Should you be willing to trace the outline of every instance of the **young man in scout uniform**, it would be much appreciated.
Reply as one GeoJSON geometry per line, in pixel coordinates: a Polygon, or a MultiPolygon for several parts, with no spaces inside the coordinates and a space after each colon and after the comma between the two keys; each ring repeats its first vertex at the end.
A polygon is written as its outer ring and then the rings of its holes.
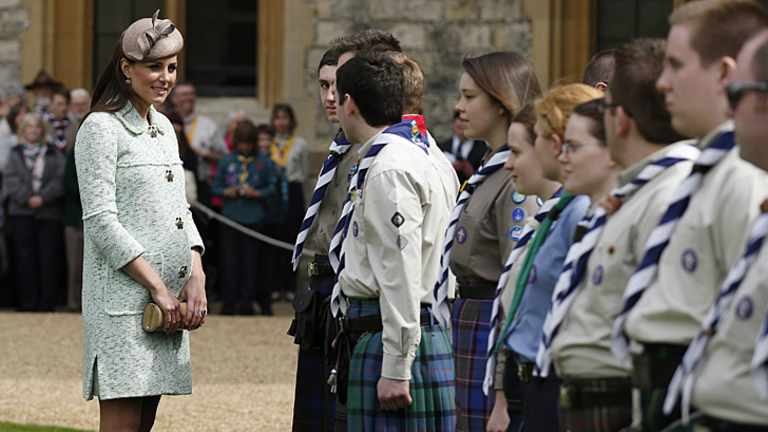
{"type": "Polygon", "coordinates": [[[348,431],[408,430],[454,431],[453,384],[453,366],[447,334],[432,320],[429,308],[431,289],[437,277],[442,237],[457,190],[455,174],[446,172],[428,153],[439,150],[424,143],[418,130],[414,132],[409,121],[401,122],[403,105],[402,70],[387,54],[359,54],[347,61],[337,69],[338,118],[350,142],[362,142],[359,167],[353,177],[349,195],[339,225],[343,234],[337,274],[339,282],[332,298],[332,308],[341,303],[342,327],[353,354],[349,360],[347,399],[348,431]]]}
{"type": "Polygon", "coordinates": [[[664,67],[656,87],[665,95],[666,105],[672,116],[672,125],[680,134],[698,139],[697,145],[702,151],[691,172],[675,191],[671,202],[651,235],[639,264],[627,285],[621,311],[614,324],[613,351],[623,361],[629,361],[630,339],[635,346],[632,350],[633,386],[640,389],[642,397],[643,431],[659,431],[679,417],[679,411],[667,416],[661,412],[667,386],[689,343],[697,333],[729,269],[739,257],[748,234],[745,228],[756,216],[767,185],[765,175],[738,157],[728,113],[725,85],[732,76],[738,52],[743,43],[768,24],[768,18],[757,2],[746,0],[703,0],[680,6],[670,17],[671,30],[668,36],[664,67]]]}
{"type": "MultiPolygon", "coordinates": [[[[768,431],[768,407],[764,393],[766,386],[764,357],[760,355],[761,349],[755,347],[755,338],[764,333],[766,316],[768,309],[768,292],[765,288],[765,276],[768,271],[768,249],[764,242],[768,227],[768,206],[764,200],[760,206],[760,216],[748,225],[749,238],[737,264],[731,268],[714,305],[710,311],[699,334],[689,348],[670,388],[667,407],[678,400],[679,394],[683,393],[683,403],[691,402],[702,415],[698,420],[700,431],[768,431]],[[753,374],[755,366],[764,371],[760,374],[753,374]]],[[[768,134],[768,113],[765,109],[768,77],[768,32],[764,31],[747,43],[738,56],[736,70],[727,90],[735,125],[735,133],[741,157],[764,171],[768,170],[768,149],[765,145],[765,138],[768,134]]]]}
{"type": "Polygon", "coordinates": [[[588,247],[588,252],[580,257],[580,266],[573,270],[578,276],[566,281],[566,287],[572,288],[572,294],[558,298],[553,307],[553,320],[558,320],[559,328],[549,333],[545,324],[545,337],[550,337],[552,363],[563,382],[561,390],[561,419],[571,431],[616,431],[631,424],[632,394],[629,368],[611,353],[611,332],[614,316],[618,314],[627,281],[641,258],[647,238],[671,200],[674,189],[688,174],[698,150],[687,143],[675,143],[682,138],[672,127],[669,113],[664,105],[664,97],[655,89],[655,81],[660,75],[664,59],[664,41],[640,38],[627,44],[615,52],[615,71],[603,101],[607,146],[612,158],[621,170],[618,187],[602,201],[597,200],[607,220],[602,220],[575,247],[588,247]],[[569,302],[562,314],[558,313],[562,302],[569,302]]]}
{"type": "MultiPolygon", "coordinates": [[[[328,371],[335,360],[327,358],[325,350],[327,343],[326,336],[328,301],[335,280],[335,275],[328,259],[327,252],[347,193],[352,171],[359,159],[357,152],[361,144],[349,143],[340,128],[330,146],[330,152],[324,163],[299,232],[293,254],[294,270],[300,264],[308,266],[309,285],[298,291],[294,301],[296,318],[290,332],[300,346],[296,383],[293,426],[294,431],[334,430],[334,416],[343,426],[344,410],[335,408],[335,395],[330,393],[327,383],[328,371]],[[302,254],[306,250],[312,254],[302,254]]],[[[340,53],[378,46],[388,50],[399,51],[399,42],[391,34],[375,30],[368,30],[337,39],[322,57],[318,69],[318,79],[320,90],[320,98],[328,120],[333,123],[338,123],[335,89],[336,72],[340,53]]]]}

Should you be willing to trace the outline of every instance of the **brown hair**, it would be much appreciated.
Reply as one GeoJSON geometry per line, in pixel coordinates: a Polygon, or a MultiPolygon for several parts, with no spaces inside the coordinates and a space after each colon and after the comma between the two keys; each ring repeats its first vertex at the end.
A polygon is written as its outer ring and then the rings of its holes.
{"type": "Polygon", "coordinates": [[[723,57],[736,58],[741,47],[747,40],[760,31],[768,27],[768,16],[762,6],[754,0],[701,0],[687,3],[673,11],[669,19],[670,26],[689,25],[691,29],[690,45],[699,56],[702,64],[706,66],[723,57]]]}
{"type": "Polygon", "coordinates": [[[132,89],[121,69],[121,60],[124,59],[130,63],[135,63],[125,57],[122,48],[122,36],[116,45],[111,60],[102,72],[93,91],[93,96],[91,100],[91,106],[89,114],[95,112],[115,112],[120,110],[129,101],[134,103],[138,102],[138,97],[132,89]]]}
{"type": "Polygon", "coordinates": [[[259,131],[254,124],[254,123],[247,119],[245,119],[238,122],[233,132],[232,139],[232,145],[236,148],[239,143],[248,143],[256,145],[258,142],[259,131]]]}
{"type": "Polygon", "coordinates": [[[585,69],[584,74],[582,79],[582,83],[592,86],[596,86],[598,83],[602,82],[606,84],[610,83],[614,74],[616,49],[607,49],[598,52],[592,56],[588,64],[585,69]]]}
{"type": "Polygon", "coordinates": [[[622,46],[615,54],[615,70],[614,77],[609,86],[612,104],[621,105],[624,110],[634,121],[641,136],[650,142],[657,144],[669,144],[681,140],[682,136],[673,129],[671,122],[671,116],[666,107],[663,94],[658,91],[655,84],[662,71],[665,53],[665,41],[658,39],[636,39],[622,46]]]}
{"type": "Polygon", "coordinates": [[[532,102],[542,93],[532,64],[518,53],[510,52],[495,52],[476,57],[463,59],[462,65],[467,74],[474,80],[477,85],[505,110],[508,124],[517,121],[525,123],[525,119],[533,118],[532,109],[532,102]]]}
{"type": "Polygon", "coordinates": [[[403,77],[403,114],[423,114],[423,99],[425,83],[424,82],[424,75],[421,67],[416,61],[401,52],[393,51],[386,51],[385,54],[390,56],[397,65],[401,66],[403,77]]]}
{"type": "Polygon", "coordinates": [[[289,118],[289,134],[293,134],[298,125],[297,119],[294,111],[291,105],[286,103],[276,103],[273,107],[270,119],[270,125],[274,126],[274,122],[276,117],[279,112],[285,113],[289,118]]]}
{"type": "Polygon", "coordinates": [[[543,136],[548,138],[555,135],[562,139],[564,135],[565,130],[568,119],[576,106],[584,102],[601,97],[602,93],[593,87],[584,84],[576,83],[555,87],[546,92],[542,97],[535,102],[536,121],[543,136]]]}
{"type": "Polygon", "coordinates": [[[606,134],[605,125],[603,119],[602,98],[592,99],[575,106],[572,114],[575,114],[591,120],[590,134],[598,140],[601,147],[606,147],[606,134]]]}

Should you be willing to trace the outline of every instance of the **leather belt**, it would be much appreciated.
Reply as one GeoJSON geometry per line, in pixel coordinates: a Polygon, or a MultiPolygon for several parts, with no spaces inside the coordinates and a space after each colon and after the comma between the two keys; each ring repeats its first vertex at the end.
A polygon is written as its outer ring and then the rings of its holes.
{"type": "Polygon", "coordinates": [[[491,300],[495,298],[497,282],[488,281],[483,279],[472,277],[474,278],[461,278],[457,279],[459,297],[465,299],[491,300]]]}
{"type": "Polygon", "coordinates": [[[560,404],[562,408],[572,410],[581,410],[604,406],[623,406],[631,407],[632,401],[632,383],[630,378],[607,378],[585,379],[572,379],[564,378],[561,385],[560,396],[560,404]]]}
{"type": "MultiPolygon", "coordinates": [[[[383,325],[380,313],[375,315],[370,315],[354,318],[348,318],[344,319],[343,328],[351,334],[375,333],[383,331],[383,325]]],[[[422,305],[420,316],[420,326],[428,326],[433,323],[431,311],[422,305]]]]}
{"type": "Polygon", "coordinates": [[[314,261],[308,264],[308,275],[311,277],[317,277],[332,276],[335,274],[329,260],[328,256],[324,255],[314,255],[314,261]]]}
{"type": "Polygon", "coordinates": [[[642,354],[632,356],[632,382],[634,387],[648,391],[655,389],[662,388],[666,389],[669,384],[687,349],[685,345],[661,344],[644,344],[642,354]]]}

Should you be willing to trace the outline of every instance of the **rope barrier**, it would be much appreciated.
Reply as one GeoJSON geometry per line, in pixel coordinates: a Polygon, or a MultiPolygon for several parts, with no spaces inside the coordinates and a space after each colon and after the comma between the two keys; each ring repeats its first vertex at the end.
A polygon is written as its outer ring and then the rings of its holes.
{"type": "Polygon", "coordinates": [[[196,201],[190,204],[195,208],[203,213],[210,218],[215,219],[236,230],[255,239],[273,246],[289,251],[293,251],[293,244],[275,239],[248,228],[230,219],[225,217],[206,206],[196,201]]]}

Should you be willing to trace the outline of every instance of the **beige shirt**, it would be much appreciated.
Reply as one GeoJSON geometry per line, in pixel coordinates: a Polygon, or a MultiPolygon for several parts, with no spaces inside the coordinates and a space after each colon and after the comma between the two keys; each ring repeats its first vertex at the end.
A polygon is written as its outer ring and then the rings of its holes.
{"type": "MultiPolygon", "coordinates": [[[[628,317],[625,330],[632,340],[643,343],[666,343],[687,345],[697,333],[707,312],[715,299],[728,270],[740,256],[748,234],[746,227],[757,216],[759,203],[764,199],[768,190],[768,178],[764,173],[740,158],[737,146],[715,167],[706,175],[700,188],[691,199],[688,209],[679,222],[669,244],[660,259],[657,277],[648,288],[628,317]]],[[[700,141],[699,146],[703,148],[717,132],[732,128],[732,122],[727,122],[700,141]]]]}
{"type": "MultiPolygon", "coordinates": [[[[383,354],[382,377],[394,379],[410,379],[412,365],[421,336],[420,321],[420,303],[431,303],[431,293],[438,276],[444,234],[458,190],[456,175],[445,171],[437,158],[428,156],[421,148],[406,140],[396,137],[375,158],[368,171],[362,193],[353,193],[355,207],[346,239],[343,244],[346,266],[340,277],[341,289],[348,298],[379,298],[383,325],[383,354]]],[[[359,154],[361,159],[373,143],[383,138],[380,133],[361,147],[359,154]]],[[[440,151],[431,147],[430,152],[440,151]]]]}
{"type": "Polygon", "coordinates": [[[503,266],[509,254],[519,238],[527,219],[538,211],[538,205],[535,197],[517,194],[511,172],[504,169],[500,169],[487,178],[472,195],[463,210],[457,223],[450,260],[450,269],[459,280],[466,278],[478,278],[491,282],[498,281],[503,266]]]}
{"type": "Polygon", "coordinates": [[[341,210],[346,199],[352,169],[359,161],[360,156],[358,152],[361,144],[353,144],[343,156],[337,167],[333,178],[328,185],[325,196],[319,209],[312,227],[308,233],[304,248],[309,252],[304,254],[310,263],[314,254],[327,255],[331,239],[340,216],[341,210]]]}
{"type": "Polygon", "coordinates": [[[768,309],[768,282],[765,276],[768,272],[768,247],[764,246],[738,290],[728,309],[723,313],[717,334],[711,340],[707,348],[701,365],[696,372],[696,380],[694,385],[693,404],[705,414],[739,423],[768,425],[768,403],[759,396],[754,386],[750,366],[757,338],[768,309]]]}
{"type": "MultiPolygon", "coordinates": [[[[614,318],[621,310],[624,291],[628,281],[641,259],[647,239],[671,201],[674,191],[690,172],[693,162],[681,162],[669,168],[631,195],[608,220],[588,262],[586,275],[552,345],[552,356],[559,376],[573,378],[606,378],[628,376],[629,370],[611,353],[611,331],[614,318]]],[[[689,141],[671,145],[663,148],[622,172],[619,179],[619,187],[629,183],[650,163],[663,157],[680,146],[693,143],[689,141]]]]}

